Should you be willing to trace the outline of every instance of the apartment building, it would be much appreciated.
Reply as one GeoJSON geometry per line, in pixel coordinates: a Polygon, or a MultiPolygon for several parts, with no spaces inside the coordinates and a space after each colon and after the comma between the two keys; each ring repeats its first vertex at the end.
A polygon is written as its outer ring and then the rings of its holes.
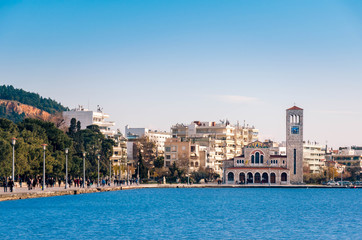
{"type": "Polygon", "coordinates": [[[183,140],[180,138],[171,138],[166,140],[165,147],[165,155],[164,166],[167,167],[173,166],[171,165],[176,162],[179,166],[188,168],[190,172],[198,170],[201,167],[206,167],[206,162],[207,152],[206,148],[201,146],[197,143],[193,143],[189,140],[183,140]]]}
{"type": "Polygon", "coordinates": [[[165,143],[168,138],[171,138],[171,134],[167,132],[155,130],[153,130],[146,128],[131,128],[127,125],[126,127],[125,125],[125,135],[128,140],[132,141],[143,137],[147,137],[148,139],[156,144],[157,155],[159,156],[163,156],[165,151],[165,143]]]}
{"type": "Polygon", "coordinates": [[[195,121],[188,125],[182,124],[177,124],[171,127],[171,133],[173,138],[179,138],[184,141],[186,140],[190,140],[195,143],[206,149],[207,152],[206,167],[212,168],[218,174],[222,175],[222,161],[229,159],[242,154],[242,148],[246,145],[257,140],[258,139],[259,131],[254,127],[250,127],[247,125],[241,126],[238,124],[232,125],[226,120],[219,123],[213,122],[205,122],[195,121]]]}
{"type": "Polygon", "coordinates": [[[321,173],[323,170],[324,165],[325,161],[325,146],[321,145],[316,142],[306,141],[308,142],[304,142],[303,147],[303,162],[304,166],[308,166],[309,172],[312,173],[321,173]]]}
{"type": "Polygon", "coordinates": [[[64,111],[62,114],[63,118],[66,125],[68,128],[70,125],[71,119],[74,118],[81,123],[81,129],[86,129],[86,127],[91,125],[95,125],[99,126],[100,131],[107,137],[112,137],[115,133],[115,131],[111,129],[116,124],[112,121],[106,121],[110,116],[107,114],[103,113],[102,109],[98,106],[97,111],[93,111],[86,109],[82,106],[78,106],[78,108],[73,109],[69,111],[64,111]]]}

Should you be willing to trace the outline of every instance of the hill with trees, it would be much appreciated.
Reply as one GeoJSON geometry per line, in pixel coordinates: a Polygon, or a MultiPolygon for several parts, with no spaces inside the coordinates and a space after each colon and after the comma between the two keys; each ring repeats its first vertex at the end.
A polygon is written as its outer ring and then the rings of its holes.
{"type": "Polygon", "coordinates": [[[1,85],[0,88],[0,118],[5,118],[17,123],[21,121],[26,118],[33,118],[42,120],[47,121],[51,121],[55,122],[59,120],[54,119],[54,116],[58,115],[60,112],[68,110],[68,108],[63,106],[59,103],[49,98],[44,98],[35,93],[28,92],[22,89],[17,89],[12,86],[1,85]]]}

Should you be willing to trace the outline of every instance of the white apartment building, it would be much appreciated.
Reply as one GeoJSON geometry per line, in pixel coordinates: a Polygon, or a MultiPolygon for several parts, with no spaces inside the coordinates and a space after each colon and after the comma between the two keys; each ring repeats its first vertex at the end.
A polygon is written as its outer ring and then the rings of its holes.
{"type": "Polygon", "coordinates": [[[312,142],[308,141],[303,143],[303,163],[309,167],[310,174],[311,173],[321,173],[323,170],[325,159],[325,146],[321,145],[316,142],[312,142]]]}
{"type": "Polygon", "coordinates": [[[86,129],[86,127],[91,125],[95,125],[99,126],[100,131],[106,136],[108,137],[112,137],[115,133],[116,132],[110,128],[116,124],[112,121],[106,121],[110,116],[107,114],[103,113],[102,109],[98,106],[96,112],[83,108],[83,106],[78,106],[78,108],[73,109],[69,111],[64,111],[62,114],[63,117],[66,125],[68,128],[70,125],[71,119],[74,118],[81,123],[81,129],[86,129]]]}
{"type": "Polygon", "coordinates": [[[171,134],[167,132],[158,131],[156,130],[154,131],[150,129],[146,128],[131,128],[127,125],[125,128],[125,135],[128,140],[132,140],[144,137],[147,137],[148,139],[156,144],[157,152],[158,155],[163,155],[165,151],[165,143],[168,138],[171,138],[171,134]]]}
{"type": "Polygon", "coordinates": [[[194,143],[198,143],[201,147],[205,147],[207,151],[207,156],[206,167],[212,168],[218,174],[222,175],[222,161],[227,160],[242,154],[242,148],[246,145],[257,140],[258,140],[259,131],[254,127],[250,127],[247,125],[241,126],[238,124],[232,125],[227,121],[221,121],[220,123],[212,122],[205,122],[195,121],[188,125],[178,124],[171,127],[172,137],[175,138],[179,138],[182,140],[186,140],[190,139],[194,143]]]}

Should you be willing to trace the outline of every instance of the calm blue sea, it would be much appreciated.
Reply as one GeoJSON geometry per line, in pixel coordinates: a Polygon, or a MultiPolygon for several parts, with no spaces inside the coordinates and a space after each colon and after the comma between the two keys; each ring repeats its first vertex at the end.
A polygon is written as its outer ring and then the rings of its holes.
{"type": "Polygon", "coordinates": [[[68,196],[0,202],[0,239],[262,239],[362,239],[362,191],[358,189],[142,189],[135,190],[68,196]]]}

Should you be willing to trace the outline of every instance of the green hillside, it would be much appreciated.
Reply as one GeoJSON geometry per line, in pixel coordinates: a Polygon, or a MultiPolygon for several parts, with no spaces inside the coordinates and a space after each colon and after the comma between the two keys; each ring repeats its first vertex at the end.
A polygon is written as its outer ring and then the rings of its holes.
{"type": "MultiPolygon", "coordinates": [[[[23,104],[26,104],[37,108],[45,111],[52,114],[59,112],[68,110],[69,109],[63,106],[59,103],[49,98],[44,98],[42,97],[38,94],[25,91],[22,89],[17,89],[10,85],[6,86],[7,85],[4,85],[0,86],[0,99],[6,100],[17,101],[23,104]]],[[[1,113],[1,108],[0,111],[1,113]]]]}

